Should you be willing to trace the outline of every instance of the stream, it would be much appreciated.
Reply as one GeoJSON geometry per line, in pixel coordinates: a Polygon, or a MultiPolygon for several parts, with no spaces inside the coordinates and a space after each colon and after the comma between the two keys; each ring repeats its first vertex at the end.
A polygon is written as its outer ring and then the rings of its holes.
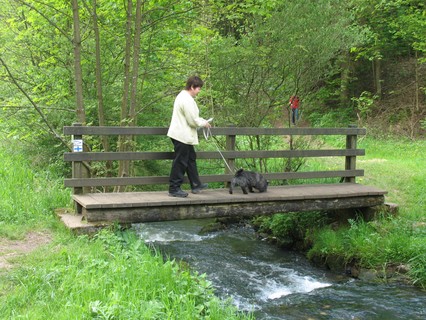
{"type": "Polygon", "coordinates": [[[255,232],[249,227],[231,227],[226,230],[200,235],[201,228],[212,220],[191,220],[183,221],[140,224],[132,226],[145,242],[154,246],[170,258],[184,261],[200,274],[205,273],[215,289],[216,294],[222,299],[230,298],[240,311],[252,311],[256,319],[381,319],[385,320],[400,319],[426,319],[426,293],[416,288],[400,284],[370,283],[350,278],[315,267],[300,253],[285,251],[256,238],[255,232]]]}

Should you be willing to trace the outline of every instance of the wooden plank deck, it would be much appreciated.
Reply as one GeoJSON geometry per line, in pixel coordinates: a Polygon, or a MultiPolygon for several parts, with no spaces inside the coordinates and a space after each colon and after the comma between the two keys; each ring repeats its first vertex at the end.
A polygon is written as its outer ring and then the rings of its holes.
{"type": "Polygon", "coordinates": [[[199,194],[191,194],[186,198],[179,198],[169,197],[166,191],[154,192],[102,193],[94,193],[79,195],[73,195],[73,199],[77,204],[78,210],[85,217],[88,222],[115,221],[119,223],[133,223],[221,217],[234,216],[252,217],[258,215],[269,215],[277,213],[333,209],[362,208],[384,204],[384,196],[387,192],[378,188],[354,183],[341,183],[337,184],[318,184],[270,187],[266,193],[252,193],[245,196],[238,187],[232,195],[225,189],[208,189],[199,194]]]}

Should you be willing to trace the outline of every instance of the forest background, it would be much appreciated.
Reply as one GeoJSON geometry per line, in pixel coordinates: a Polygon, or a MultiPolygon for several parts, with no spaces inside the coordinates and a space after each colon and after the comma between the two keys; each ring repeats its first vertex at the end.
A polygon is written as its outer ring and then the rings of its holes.
{"type": "MultiPolygon", "coordinates": [[[[351,123],[368,128],[369,134],[381,136],[394,135],[415,139],[424,135],[426,124],[425,92],[426,82],[426,4],[419,0],[324,0],[312,1],[274,0],[219,0],[187,1],[165,0],[148,1],[138,0],[115,1],[5,0],[0,9],[0,108],[0,129],[7,140],[23,143],[39,162],[62,166],[62,154],[71,144],[62,137],[62,127],[77,122],[87,125],[107,125],[168,126],[174,97],[182,88],[188,75],[199,74],[206,82],[198,100],[203,116],[215,118],[215,126],[290,126],[288,101],[290,96],[296,94],[301,97],[301,126],[346,126],[351,123]]],[[[105,139],[94,144],[93,148],[104,150],[144,148],[141,144],[123,140],[116,143],[105,139]]],[[[130,168],[119,168],[121,174],[130,168]]]]}

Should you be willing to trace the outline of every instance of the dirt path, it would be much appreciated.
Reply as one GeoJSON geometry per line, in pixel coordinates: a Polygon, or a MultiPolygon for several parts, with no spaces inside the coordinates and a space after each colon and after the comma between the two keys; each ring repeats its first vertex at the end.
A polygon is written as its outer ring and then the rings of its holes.
{"type": "Polygon", "coordinates": [[[39,247],[48,243],[51,241],[51,235],[45,232],[29,232],[23,240],[18,240],[0,239],[0,271],[9,269],[13,267],[13,259],[20,256],[27,254],[31,252],[39,247]]]}

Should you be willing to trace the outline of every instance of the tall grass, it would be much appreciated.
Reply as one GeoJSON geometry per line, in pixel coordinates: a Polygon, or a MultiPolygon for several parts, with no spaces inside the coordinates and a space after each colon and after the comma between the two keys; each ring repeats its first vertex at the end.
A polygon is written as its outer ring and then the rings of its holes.
{"type": "Polygon", "coordinates": [[[63,181],[50,171],[48,165],[45,171],[32,169],[30,160],[21,153],[7,151],[3,145],[0,145],[0,154],[2,160],[0,166],[0,236],[8,235],[13,238],[13,234],[20,234],[18,229],[22,230],[45,224],[49,224],[52,218],[54,208],[67,207],[71,205],[70,191],[63,187],[63,181]]]}

